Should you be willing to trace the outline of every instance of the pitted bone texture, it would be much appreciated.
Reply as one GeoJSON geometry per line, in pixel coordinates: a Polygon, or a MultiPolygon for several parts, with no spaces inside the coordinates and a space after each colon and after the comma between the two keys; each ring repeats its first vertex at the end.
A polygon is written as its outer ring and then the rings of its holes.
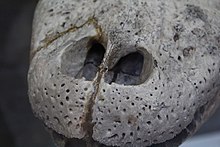
{"type": "MultiPolygon", "coordinates": [[[[208,117],[212,114],[219,104],[220,100],[219,90],[220,84],[220,2],[216,0],[209,1],[203,0],[180,1],[170,0],[138,0],[134,1],[120,0],[115,1],[103,0],[40,0],[35,15],[33,30],[31,57],[31,62],[28,79],[30,100],[34,113],[51,129],[67,138],[81,139],[91,145],[140,147],[151,146],[177,146],[186,138],[194,133],[208,117]]],[[[72,144],[68,140],[66,144],[72,144]]]]}
{"type": "Polygon", "coordinates": [[[35,113],[42,119],[43,119],[47,126],[55,130],[60,134],[64,134],[68,137],[76,137],[81,138],[85,136],[85,132],[81,127],[85,111],[86,104],[88,100],[87,98],[91,96],[94,91],[92,83],[81,79],[79,80],[74,80],[70,77],[62,74],[60,71],[61,67],[60,68],[61,63],[53,57],[47,56],[51,53],[47,53],[42,55],[37,59],[33,68],[34,69],[30,68],[30,75],[29,84],[32,85],[29,89],[29,92],[32,103],[33,110],[37,110],[35,113]]]}

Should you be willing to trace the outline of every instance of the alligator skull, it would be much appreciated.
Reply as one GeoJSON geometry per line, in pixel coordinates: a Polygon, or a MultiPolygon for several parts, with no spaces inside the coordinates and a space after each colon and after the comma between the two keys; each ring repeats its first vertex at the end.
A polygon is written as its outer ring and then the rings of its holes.
{"type": "Polygon", "coordinates": [[[177,146],[187,137],[193,134],[218,106],[220,98],[220,0],[193,0],[189,1],[181,0],[133,0],[41,0],[36,10],[33,26],[31,61],[28,77],[30,103],[34,113],[52,130],[67,142],[65,146],[76,139],[83,141],[89,146],[124,146],[141,147],[154,145],[177,146]]]}

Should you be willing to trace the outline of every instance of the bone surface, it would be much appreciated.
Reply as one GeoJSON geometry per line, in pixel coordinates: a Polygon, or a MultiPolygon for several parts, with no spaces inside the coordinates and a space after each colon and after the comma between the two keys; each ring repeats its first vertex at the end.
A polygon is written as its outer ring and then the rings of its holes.
{"type": "Polygon", "coordinates": [[[41,0],[37,6],[34,19],[31,52],[31,61],[28,75],[29,93],[29,99],[34,113],[52,130],[64,139],[64,146],[81,140],[85,146],[124,146],[128,147],[163,146],[177,146],[194,133],[208,119],[218,106],[220,101],[220,0],[193,0],[189,1],[181,0],[102,0],[41,0]]]}

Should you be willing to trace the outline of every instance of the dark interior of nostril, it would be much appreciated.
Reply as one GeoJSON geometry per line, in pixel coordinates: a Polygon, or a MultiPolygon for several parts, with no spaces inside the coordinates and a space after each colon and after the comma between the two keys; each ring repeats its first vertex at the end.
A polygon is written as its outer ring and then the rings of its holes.
{"type": "Polygon", "coordinates": [[[100,44],[98,43],[94,43],[96,44],[93,44],[91,48],[88,52],[85,62],[85,64],[92,64],[96,66],[99,66],[101,63],[104,56],[105,51],[104,47],[100,44]]]}
{"type": "Polygon", "coordinates": [[[113,68],[109,70],[112,76],[109,76],[107,75],[108,78],[111,78],[111,80],[107,79],[108,83],[110,83],[114,82],[119,84],[130,85],[135,85],[140,83],[140,76],[142,72],[144,61],[144,57],[141,53],[137,52],[133,52],[121,58],[113,68]]]}
{"type": "Polygon", "coordinates": [[[105,48],[99,43],[93,43],[91,48],[90,49],[87,54],[86,59],[84,63],[84,67],[82,69],[82,77],[85,77],[85,79],[90,81],[94,79],[96,75],[97,71],[98,73],[99,66],[101,63],[103,59],[105,52],[105,48]]]}
{"type": "Polygon", "coordinates": [[[116,69],[116,75],[117,73],[117,72],[121,72],[127,74],[135,76],[140,76],[142,70],[144,59],[142,55],[140,53],[136,52],[134,53],[129,54],[126,56],[121,58],[117,64],[114,68],[116,69]]]}

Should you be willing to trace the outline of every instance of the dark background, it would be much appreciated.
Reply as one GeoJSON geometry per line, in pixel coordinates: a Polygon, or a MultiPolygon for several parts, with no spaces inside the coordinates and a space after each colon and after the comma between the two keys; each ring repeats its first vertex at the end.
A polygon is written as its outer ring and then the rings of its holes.
{"type": "MultiPolygon", "coordinates": [[[[27,75],[29,60],[29,54],[31,34],[31,30],[33,15],[37,0],[0,0],[0,69],[0,147],[54,147],[51,138],[45,130],[43,124],[37,119],[33,116],[30,105],[28,100],[27,91],[27,75]]],[[[197,135],[208,133],[216,131],[220,131],[220,108],[215,115],[201,128],[197,135]]]]}

